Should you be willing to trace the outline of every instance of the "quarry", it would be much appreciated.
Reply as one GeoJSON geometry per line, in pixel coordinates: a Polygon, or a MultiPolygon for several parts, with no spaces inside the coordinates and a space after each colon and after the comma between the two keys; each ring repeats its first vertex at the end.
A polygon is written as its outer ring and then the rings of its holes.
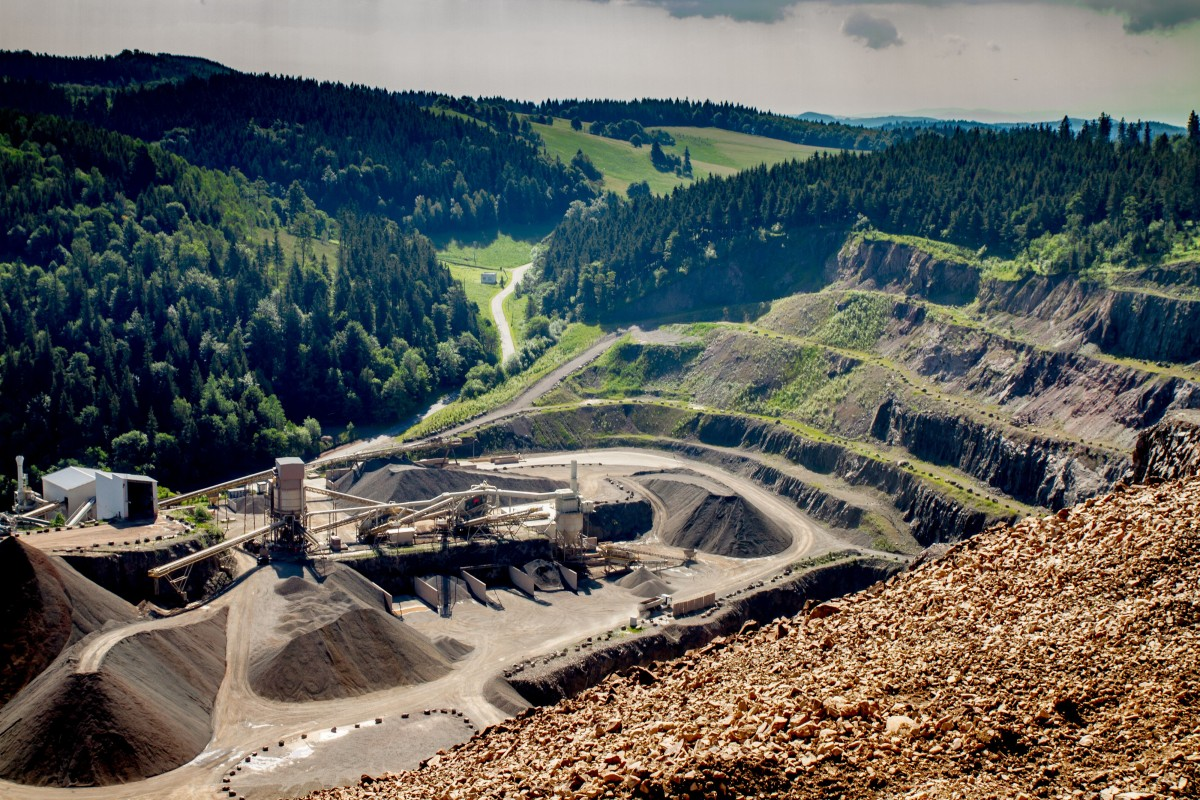
{"type": "Polygon", "coordinates": [[[158,497],[153,476],[70,467],[44,477],[39,491],[21,476],[0,553],[4,672],[0,690],[0,795],[17,798],[297,797],[686,796],[891,796],[889,786],[917,787],[925,798],[999,793],[1014,780],[1033,796],[1143,797],[1142,788],[1188,797],[1195,786],[1192,673],[1153,671],[1181,659],[1194,626],[1191,501],[1200,450],[1192,381],[1131,363],[1055,359],[1011,338],[954,329],[918,296],[886,303],[877,343],[849,354],[824,343],[815,391],[827,414],[820,429],[773,403],[794,379],[786,366],[812,357],[812,338],[788,338],[851,311],[862,295],[935,267],[896,248],[862,251],[840,267],[844,289],[782,299],[753,322],[621,329],[531,386],[505,406],[421,440],[378,437],[327,450],[313,461],[285,457],[212,487],[158,497]],[[1120,755],[1147,752],[1149,726],[1107,740],[1118,719],[1132,719],[1110,682],[1092,684],[1087,662],[1117,664],[1127,687],[1156,677],[1175,697],[1152,717],[1173,730],[1161,764],[1124,769],[1120,755]],[[1111,598],[1081,623],[1096,644],[1078,643],[1023,608],[1046,608],[1051,621],[1070,617],[1053,588],[1111,598]],[[1168,625],[1135,656],[1104,625],[1145,625],[1144,582],[1169,601],[1168,625]],[[1137,585],[1127,597],[1090,584],[1107,559],[1137,585]],[[1076,662],[1037,679],[1033,664],[1070,650],[1076,662]],[[614,375],[641,369],[640,392],[609,392],[614,375]],[[717,676],[737,675],[747,689],[730,692],[717,676]]]}

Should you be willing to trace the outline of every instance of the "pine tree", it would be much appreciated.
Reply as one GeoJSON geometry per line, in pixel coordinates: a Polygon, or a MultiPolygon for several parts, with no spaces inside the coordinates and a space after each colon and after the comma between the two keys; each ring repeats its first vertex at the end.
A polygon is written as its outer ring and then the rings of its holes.
{"type": "Polygon", "coordinates": [[[1200,145],[1200,118],[1198,118],[1195,109],[1189,115],[1186,127],[1188,140],[1194,144],[1200,145]]]}

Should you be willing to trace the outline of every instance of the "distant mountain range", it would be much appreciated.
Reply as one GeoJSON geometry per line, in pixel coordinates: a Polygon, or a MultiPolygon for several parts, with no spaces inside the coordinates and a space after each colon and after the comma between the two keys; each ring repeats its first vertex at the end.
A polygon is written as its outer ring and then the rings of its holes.
{"type": "MultiPolygon", "coordinates": [[[[829,115],[816,112],[807,112],[794,117],[806,122],[835,123],[875,129],[891,130],[905,128],[943,128],[947,127],[978,128],[998,130],[1045,124],[1057,126],[1062,119],[1047,120],[1036,122],[1008,121],[996,121],[988,122],[972,119],[895,115],[860,117],[829,115]]],[[[1150,122],[1152,137],[1163,133],[1173,136],[1185,133],[1185,128],[1153,120],[1150,122]]],[[[1070,118],[1072,128],[1077,131],[1085,120],[1081,118],[1070,118]]],[[[1096,120],[1086,120],[1093,123],[1096,120]]]]}

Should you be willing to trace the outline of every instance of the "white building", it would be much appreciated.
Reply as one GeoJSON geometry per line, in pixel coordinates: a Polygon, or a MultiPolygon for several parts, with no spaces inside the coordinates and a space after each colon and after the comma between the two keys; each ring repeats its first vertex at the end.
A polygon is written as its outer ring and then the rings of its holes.
{"type": "Polygon", "coordinates": [[[157,481],[146,476],[121,473],[112,473],[89,468],[72,466],[43,477],[43,496],[48,501],[66,503],[65,516],[69,518],[83,505],[94,499],[96,503],[95,516],[99,520],[116,519],[141,519],[157,517],[157,481]]]}
{"type": "Polygon", "coordinates": [[[49,502],[60,502],[66,505],[65,517],[69,517],[83,505],[96,496],[96,470],[90,468],[71,466],[42,477],[42,496],[49,502]]]}
{"type": "Polygon", "coordinates": [[[485,271],[481,275],[481,284],[490,285],[494,285],[498,284],[498,276],[496,272],[485,271]]]}
{"type": "Polygon", "coordinates": [[[97,471],[95,489],[97,519],[145,519],[157,517],[157,481],[147,476],[121,473],[110,473],[97,471]]]}

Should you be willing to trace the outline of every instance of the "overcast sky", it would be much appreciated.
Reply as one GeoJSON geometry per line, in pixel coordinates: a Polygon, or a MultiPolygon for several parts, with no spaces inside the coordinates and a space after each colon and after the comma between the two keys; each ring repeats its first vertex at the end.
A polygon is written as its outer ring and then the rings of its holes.
{"type": "Polygon", "coordinates": [[[908,113],[1032,120],[1108,113],[1182,124],[1190,108],[1200,108],[1200,0],[988,0],[885,2],[865,0],[354,0],[0,0],[0,48],[78,55],[114,53],[126,48],[204,56],[241,70],[291,74],[381,86],[534,99],[550,97],[684,97],[734,101],[789,114],[810,111],[850,115],[908,113]]]}

